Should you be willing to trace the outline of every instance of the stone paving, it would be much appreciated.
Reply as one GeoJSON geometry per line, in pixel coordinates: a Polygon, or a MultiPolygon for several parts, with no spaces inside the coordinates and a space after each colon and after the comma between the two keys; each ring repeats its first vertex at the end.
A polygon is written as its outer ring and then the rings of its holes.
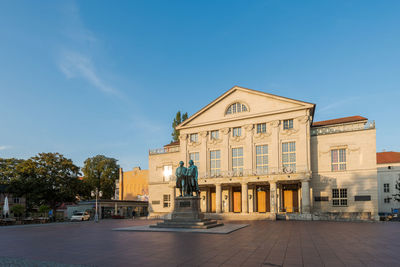
{"type": "Polygon", "coordinates": [[[249,226],[225,235],[173,232],[137,232],[111,231],[116,228],[154,224],[155,221],[105,220],[98,223],[88,222],[69,224],[53,224],[40,227],[0,227],[1,244],[0,249],[0,266],[42,266],[40,262],[59,264],[78,264],[88,266],[400,266],[400,223],[393,222],[381,223],[369,223],[298,221],[274,221],[230,222],[228,223],[249,223],[249,226]],[[15,265],[6,263],[15,260],[15,265]]]}

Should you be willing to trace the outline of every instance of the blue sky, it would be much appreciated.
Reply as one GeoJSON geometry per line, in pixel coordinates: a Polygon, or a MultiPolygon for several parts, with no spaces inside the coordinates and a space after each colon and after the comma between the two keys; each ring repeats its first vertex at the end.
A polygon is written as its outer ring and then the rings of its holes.
{"type": "Polygon", "coordinates": [[[233,86],[237,85],[318,104],[314,121],[354,115],[361,115],[377,122],[377,150],[400,151],[400,126],[398,117],[400,112],[400,1],[94,1],[0,1],[0,157],[28,158],[40,152],[60,152],[80,166],[86,158],[99,154],[117,158],[124,169],[130,169],[134,166],[148,167],[148,149],[161,147],[171,140],[171,122],[177,110],[186,111],[191,115],[233,86]]]}

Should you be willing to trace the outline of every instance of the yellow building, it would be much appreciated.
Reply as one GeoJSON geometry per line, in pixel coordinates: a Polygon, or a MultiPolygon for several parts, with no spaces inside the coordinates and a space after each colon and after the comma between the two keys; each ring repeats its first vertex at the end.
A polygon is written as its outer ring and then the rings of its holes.
{"type": "Polygon", "coordinates": [[[148,170],[143,170],[139,167],[134,167],[133,170],[124,172],[122,168],[120,168],[119,175],[119,179],[117,182],[116,197],[117,195],[119,200],[135,200],[148,201],[148,180],[149,174],[148,170]]]}

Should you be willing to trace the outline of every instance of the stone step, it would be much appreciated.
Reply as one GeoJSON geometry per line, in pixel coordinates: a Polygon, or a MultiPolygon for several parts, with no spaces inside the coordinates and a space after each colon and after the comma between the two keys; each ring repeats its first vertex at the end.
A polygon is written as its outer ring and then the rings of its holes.
{"type": "Polygon", "coordinates": [[[156,225],[150,225],[151,228],[178,228],[197,229],[207,229],[219,226],[223,226],[223,223],[218,223],[203,225],[199,225],[181,224],[175,224],[163,223],[159,223],[156,225]]]}
{"type": "Polygon", "coordinates": [[[216,220],[212,220],[196,221],[181,221],[171,220],[167,220],[165,221],[157,224],[179,225],[207,225],[216,224],[217,222],[216,220]]]}

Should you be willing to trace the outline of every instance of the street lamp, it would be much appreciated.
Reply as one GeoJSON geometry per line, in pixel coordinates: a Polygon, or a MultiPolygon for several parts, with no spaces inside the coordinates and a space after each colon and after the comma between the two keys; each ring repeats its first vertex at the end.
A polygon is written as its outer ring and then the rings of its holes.
{"type": "Polygon", "coordinates": [[[91,191],[91,196],[94,197],[95,195],[96,199],[95,215],[95,221],[97,224],[98,220],[98,198],[101,197],[102,197],[102,191],[99,191],[97,187],[95,191],[91,191]]]}

